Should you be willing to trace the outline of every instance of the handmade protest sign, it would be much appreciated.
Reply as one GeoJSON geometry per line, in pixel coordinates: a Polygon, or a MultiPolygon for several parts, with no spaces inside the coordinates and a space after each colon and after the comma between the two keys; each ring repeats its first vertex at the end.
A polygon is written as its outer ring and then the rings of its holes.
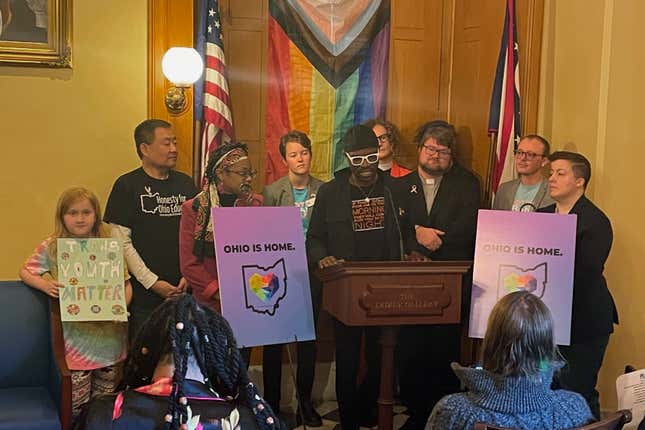
{"type": "Polygon", "coordinates": [[[480,210],[478,216],[469,330],[469,337],[484,338],[488,316],[499,299],[505,295],[517,291],[527,291],[541,298],[550,310],[554,320],[556,342],[561,345],[568,345],[570,341],[574,262],[575,256],[576,215],[567,215],[505,211],[480,210]]]}
{"type": "Polygon", "coordinates": [[[127,313],[125,297],[124,278],[125,270],[124,266],[122,245],[117,239],[109,238],[93,238],[85,239],[59,238],[57,244],[57,257],[58,279],[64,285],[59,294],[61,321],[127,321],[127,313]]]}
{"type": "Polygon", "coordinates": [[[227,208],[217,207],[212,209],[214,237],[222,315],[229,321],[239,345],[246,347],[315,339],[314,325],[303,231],[300,210],[296,207],[243,207],[227,208]]]}

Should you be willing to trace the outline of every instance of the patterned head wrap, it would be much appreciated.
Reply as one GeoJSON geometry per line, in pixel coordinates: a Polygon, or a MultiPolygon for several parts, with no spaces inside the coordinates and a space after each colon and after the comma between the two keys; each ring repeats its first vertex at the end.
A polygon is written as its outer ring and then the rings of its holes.
{"type": "MultiPolygon", "coordinates": [[[[196,220],[194,234],[194,238],[195,244],[193,248],[193,253],[197,256],[201,258],[205,256],[213,256],[214,252],[213,243],[213,229],[211,217],[211,207],[220,207],[218,181],[218,174],[223,172],[236,163],[248,158],[248,150],[246,145],[241,143],[228,143],[216,149],[212,154],[207,165],[205,174],[206,180],[201,192],[194,198],[192,206],[196,213],[196,220]]],[[[245,201],[240,201],[235,205],[245,205],[245,201]]],[[[252,195],[251,193],[248,198],[251,199],[252,195]]]]}

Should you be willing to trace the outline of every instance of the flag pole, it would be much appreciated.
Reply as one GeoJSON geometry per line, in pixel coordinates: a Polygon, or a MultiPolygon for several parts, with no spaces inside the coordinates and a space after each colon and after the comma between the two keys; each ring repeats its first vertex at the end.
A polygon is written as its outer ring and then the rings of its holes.
{"type": "Polygon", "coordinates": [[[193,131],[193,155],[192,153],[193,161],[192,174],[195,185],[200,189],[202,184],[202,180],[201,143],[201,137],[202,133],[201,126],[201,122],[197,119],[194,124],[193,131]]]}
{"type": "Polygon", "coordinates": [[[497,133],[493,132],[489,134],[490,138],[490,144],[488,162],[487,174],[485,190],[484,203],[488,208],[492,208],[493,204],[493,199],[494,195],[493,191],[494,173],[494,169],[496,158],[496,149],[497,133]]]}

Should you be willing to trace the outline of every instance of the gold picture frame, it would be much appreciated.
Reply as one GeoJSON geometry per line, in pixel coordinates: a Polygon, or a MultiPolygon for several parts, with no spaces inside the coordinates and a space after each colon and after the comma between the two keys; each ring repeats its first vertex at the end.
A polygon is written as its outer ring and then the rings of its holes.
{"type": "Polygon", "coordinates": [[[52,67],[52,68],[72,68],[72,0],[0,0],[0,65],[52,67]]]}

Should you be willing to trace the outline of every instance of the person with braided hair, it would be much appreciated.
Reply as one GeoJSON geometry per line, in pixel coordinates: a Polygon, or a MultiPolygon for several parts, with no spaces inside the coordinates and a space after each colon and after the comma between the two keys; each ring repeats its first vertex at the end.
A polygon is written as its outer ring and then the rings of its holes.
{"type": "Polygon", "coordinates": [[[261,195],[253,192],[251,183],[257,172],[251,166],[247,146],[242,143],[229,143],[219,147],[211,154],[206,169],[206,180],[202,190],[198,195],[182,204],[182,214],[180,222],[179,244],[180,266],[182,273],[199,303],[210,307],[216,311],[220,311],[219,290],[213,241],[213,224],[211,218],[211,207],[256,206],[263,206],[263,199],[261,195]]]}
{"type": "Polygon", "coordinates": [[[76,430],[89,429],[95,430],[136,428],[142,429],[187,430],[200,429],[279,430],[282,423],[277,419],[268,403],[264,401],[249,378],[230,326],[222,316],[208,307],[199,305],[191,295],[183,294],[168,299],[158,307],[141,328],[133,342],[129,352],[119,393],[96,397],[83,412],[77,423],[76,430]]]}

